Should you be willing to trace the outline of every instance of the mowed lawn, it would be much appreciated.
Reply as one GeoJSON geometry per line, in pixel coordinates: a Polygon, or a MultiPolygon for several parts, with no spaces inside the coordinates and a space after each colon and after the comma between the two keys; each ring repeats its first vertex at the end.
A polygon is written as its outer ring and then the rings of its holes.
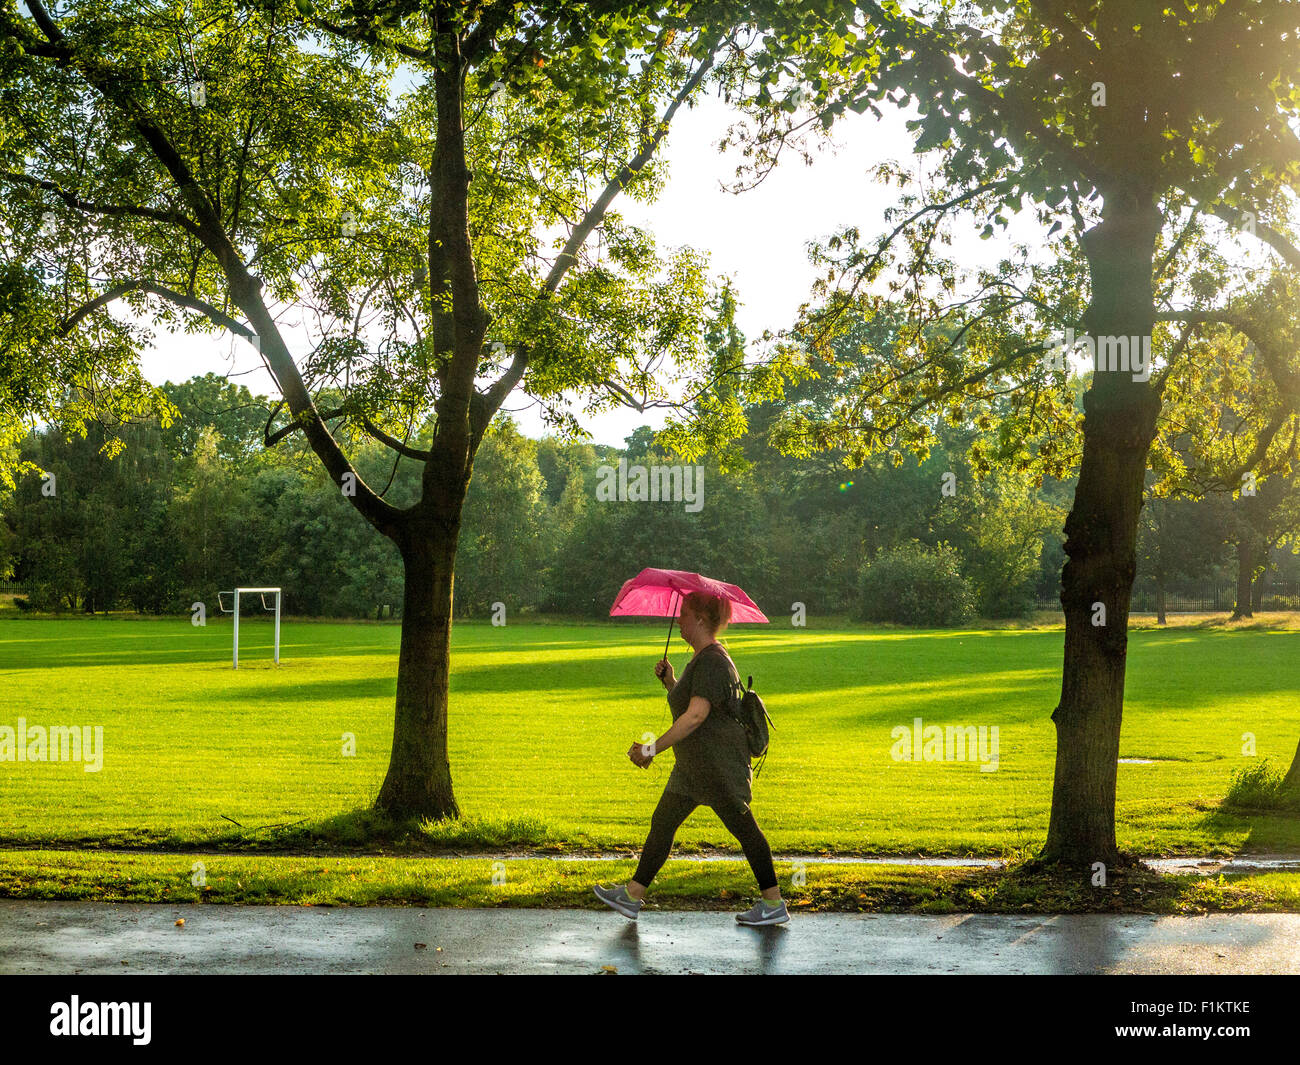
{"type": "MultiPolygon", "coordinates": [[[[261,846],[368,806],[383,779],[390,750],[399,629],[395,625],[283,622],[281,666],[270,663],[270,625],[245,624],[239,672],[231,670],[229,621],[194,628],[187,619],[0,620],[0,725],[99,725],[104,729],[103,769],[90,774],[79,764],[0,762],[0,843],[195,846],[241,842],[261,846]],[[355,756],[344,755],[344,734],[355,736],[355,756]]],[[[776,722],[771,756],[755,787],[755,812],[777,851],[1001,856],[1037,845],[1045,835],[1056,741],[1049,715],[1060,694],[1061,628],[945,632],[737,626],[724,638],[743,674],[752,672],[776,722]],[[896,762],[891,730],[918,717],[927,725],[998,726],[998,770],[982,773],[978,762],[896,762]]],[[[450,747],[456,794],[468,824],[531,848],[638,848],[671,765],[671,753],[639,771],[624,754],[646,731],[663,732],[671,718],[651,669],[664,644],[659,623],[511,623],[457,623],[454,634],[450,747]]],[[[1295,817],[1222,814],[1218,808],[1234,771],[1251,762],[1242,752],[1244,734],[1253,734],[1256,752],[1285,768],[1300,736],[1300,630],[1176,628],[1133,632],[1121,757],[1157,760],[1118,768],[1120,847],[1146,855],[1300,849],[1295,817]]],[[[714,815],[702,808],[682,828],[680,843],[735,846],[714,815]]],[[[672,656],[679,673],[690,652],[677,638],[672,656]]]]}

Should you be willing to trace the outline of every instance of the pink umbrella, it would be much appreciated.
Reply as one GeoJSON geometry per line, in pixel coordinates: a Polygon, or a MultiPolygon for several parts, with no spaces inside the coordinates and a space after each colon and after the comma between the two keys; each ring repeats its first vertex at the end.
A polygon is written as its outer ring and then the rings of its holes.
{"type": "MultiPolygon", "coordinates": [[[[699,591],[729,600],[732,605],[732,621],[764,623],[770,621],[740,587],[692,572],[647,568],[623,584],[610,611],[610,616],[678,617],[681,599],[692,592],[699,591]]],[[[665,658],[671,640],[672,626],[670,622],[665,649],[665,658]]]]}

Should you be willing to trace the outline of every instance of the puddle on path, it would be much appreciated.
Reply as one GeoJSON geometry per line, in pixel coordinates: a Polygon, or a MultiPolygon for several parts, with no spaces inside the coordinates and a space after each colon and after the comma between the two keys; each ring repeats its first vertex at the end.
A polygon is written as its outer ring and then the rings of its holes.
{"type": "Polygon", "coordinates": [[[1163,873],[1194,873],[1200,875],[1300,871],[1300,857],[1294,856],[1243,856],[1227,859],[1185,858],[1144,859],[1144,864],[1155,871],[1163,873]]]}

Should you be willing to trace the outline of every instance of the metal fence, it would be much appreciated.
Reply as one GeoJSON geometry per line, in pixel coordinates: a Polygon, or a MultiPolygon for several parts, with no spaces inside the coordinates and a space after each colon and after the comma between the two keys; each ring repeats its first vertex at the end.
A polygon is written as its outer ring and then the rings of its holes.
{"type": "MultiPolygon", "coordinates": [[[[1165,610],[1170,613],[1205,612],[1230,612],[1235,605],[1236,589],[1233,583],[1207,584],[1184,587],[1166,592],[1165,610]]],[[[1288,582],[1269,582],[1263,591],[1262,610],[1300,610],[1300,583],[1288,582]]],[[[1139,588],[1134,591],[1130,607],[1131,613],[1155,613],[1157,608],[1156,595],[1153,589],[1139,588]]],[[[1039,610],[1060,610],[1060,599],[1054,596],[1041,598],[1036,602],[1039,610]]]]}

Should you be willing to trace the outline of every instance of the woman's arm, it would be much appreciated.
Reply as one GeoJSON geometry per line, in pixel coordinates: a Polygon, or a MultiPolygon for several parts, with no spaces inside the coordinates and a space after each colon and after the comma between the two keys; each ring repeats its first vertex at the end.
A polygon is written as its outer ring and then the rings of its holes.
{"type": "Polygon", "coordinates": [[[709,699],[696,694],[691,700],[686,711],[680,715],[667,732],[655,742],[654,748],[656,753],[666,750],[698,729],[710,713],[711,707],[709,699]]]}
{"type": "Polygon", "coordinates": [[[629,757],[638,765],[643,767],[649,765],[655,755],[668,749],[697,730],[709,714],[711,708],[709,700],[703,696],[695,695],[691,700],[685,712],[680,715],[669,729],[650,748],[649,753],[644,749],[646,745],[634,744],[629,752],[629,757]]]}

